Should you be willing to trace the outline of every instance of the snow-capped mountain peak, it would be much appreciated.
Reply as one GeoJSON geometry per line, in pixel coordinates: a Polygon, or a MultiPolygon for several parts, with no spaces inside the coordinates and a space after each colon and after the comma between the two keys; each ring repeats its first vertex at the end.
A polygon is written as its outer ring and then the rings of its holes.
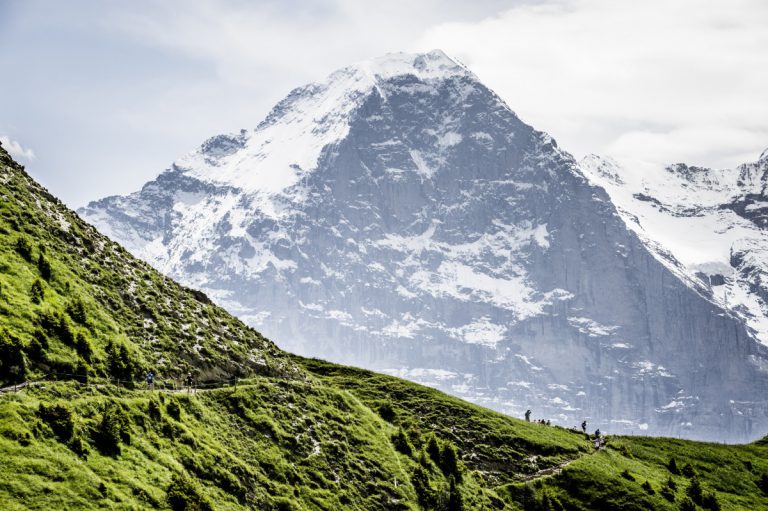
{"type": "Polygon", "coordinates": [[[323,152],[332,150],[334,144],[347,135],[352,115],[373,92],[386,98],[387,90],[386,82],[400,78],[412,78],[417,80],[408,86],[425,88],[436,93],[435,83],[454,78],[476,79],[472,73],[439,49],[423,54],[394,53],[349,66],[333,73],[323,81],[297,88],[275,107],[266,119],[251,131],[242,131],[237,135],[216,136],[207,141],[197,150],[176,162],[174,168],[193,178],[213,184],[231,186],[258,196],[259,208],[264,211],[279,216],[280,207],[274,201],[274,196],[280,196],[280,200],[294,200],[302,198],[300,194],[285,194],[286,190],[294,186],[316,168],[323,152]]]}
{"type": "MultiPolygon", "coordinates": [[[[663,195],[665,180],[675,179],[677,191],[699,198],[718,195],[705,179],[691,180],[662,168],[635,173],[612,161],[590,156],[581,167],[548,136],[525,124],[465,67],[436,50],[426,54],[394,54],[343,68],[322,81],[294,89],[255,129],[214,137],[134,194],[94,202],[80,212],[100,229],[165,272],[208,295],[291,351],[380,370],[431,384],[507,413],[520,414],[531,405],[556,423],[570,426],[584,419],[612,431],[684,434],[701,438],[743,439],[768,430],[768,415],[761,402],[768,375],[761,372],[768,358],[733,312],[707,294],[709,287],[686,269],[696,267],[714,278],[713,262],[730,267],[729,254],[721,254],[721,244],[685,247],[665,259],[663,245],[644,233],[669,219],[648,214],[633,224],[626,219],[636,203],[656,209],[656,201],[685,219],[685,201],[663,195]],[[589,183],[604,184],[610,195],[589,183]]],[[[758,252],[751,251],[737,263],[745,272],[758,252]]]]}

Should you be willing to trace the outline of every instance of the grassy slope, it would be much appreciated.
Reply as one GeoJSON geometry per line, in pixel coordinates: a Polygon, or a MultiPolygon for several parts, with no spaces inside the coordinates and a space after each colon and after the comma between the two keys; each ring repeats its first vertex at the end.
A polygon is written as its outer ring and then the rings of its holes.
{"type": "Polygon", "coordinates": [[[665,439],[613,438],[606,450],[593,454],[582,434],[525,423],[405,381],[360,370],[287,356],[258,334],[207,301],[204,296],[176,285],[98,234],[38,186],[0,150],[0,383],[19,378],[18,367],[23,367],[25,379],[53,373],[88,374],[90,386],[71,381],[48,382],[0,397],[0,509],[170,509],[169,492],[176,486],[196,505],[186,509],[419,509],[449,506],[450,476],[425,454],[432,435],[441,449],[456,445],[460,454],[458,491],[466,509],[544,509],[540,501],[545,494],[567,509],[677,509],[691,479],[672,475],[678,486],[673,504],[658,494],[670,475],[666,465],[673,455],[680,468],[690,462],[707,493],[714,491],[723,509],[768,509],[768,500],[754,482],[768,470],[766,445],[724,446],[665,439]],[[190,394],[124,389],[106,382],[121,370],[107,351],[108,344],[125,346],[134,380],[150,367],[165,379],[193,370],[199,380],[246,376],[239,386],[190,394]],[[40,303],[33,303],[31,289],[39,279],[45,294],[40,303]],[[29,240],[32,254],[26,258],[16,247],[20,237],[29,240]],[[38,263],[41,252],[52,268],[48,279],[38,263]],[[82,302],[85,314],[73,313],[72,303],[82,302]],[[563,473],[540,476],[565,463],[563,473]],[[655,493],[651,494],[640,486],[647,479],[655,493]],[[626,469],[635,481],[621,476],[626,469]]]}
{"type": "Polygon", "coordinates": [[[480,471],[482,477],[506,503],[515,506],[525,501],[525,486],[531,486],[539,499],[545,493],[561,502],[566,509],[592,510],[597,509],[641,510],[652,509],[678,509],[693,478],[671,473],[667,465],[673,457],[679,469],[690,463],[706,494],[713,493],[724,510],[768,509],[768,496],[755,484],[768,470],[768,441],[739,446],[694,442],[675,439],[640,437],[610,437],[607,448],[595,453],[582,436],[561,428],[541,426],[512,419],[412,383],[358,369],[338,366],[315,360],[296,360],[328,384],[348,390],[373,409],[383,402],[393,403],[398,419],[394,422],[426,430],[433,430],[458,444],[468,468],[480,471]],[[528,474],[573,459],[559,474],[522,482],[528,474]],[[673,503],[661,496],[660,491],[671,477],[676,485],[673,503]],[[653,495],[641,487],[646,480],[650,483],[653,495]],[[538,456],[534,466],[527,457],[533,452],[538,456]],[[632,481],[621,475],[626,470],[636,480],[632,481]]]}
{"type": "MultiPolygon", "coordinates": [[[[45,373],[88,373],[92,375],[108,375],[109,358],[105,351],[109,342],[124,347],[132,362],[125,372],[137,379],[150,367],[162,378],[173,378],[192,370],[198,380],[236,375],[276,372],[289,373],[296,370],[273,343],[214,305],[201,293],[186,289],[160,274],[97,232],[35,182],[0,147],[0,334],[7,341],[17,338],[24,346],[27,376],[39,376],[45,373]],[[73,341],[79,335],[91,348],[92,356],[84,358],[73,341]],[[36,281],[40,282],[44,295],[40,303],[33,303],[32,288],[36,281]],[[82,304],[85,318],[66,312],[74,304],[82,304]],[[39,262],[41,255],[50,266],[50,276],[46,279],[39,262]],[[26,258],[17,248],[19,242],[28,244],[31,252],[26,258]]],[[[0,385],[14,379],[15,372],[0,361],[0,385]]]]}

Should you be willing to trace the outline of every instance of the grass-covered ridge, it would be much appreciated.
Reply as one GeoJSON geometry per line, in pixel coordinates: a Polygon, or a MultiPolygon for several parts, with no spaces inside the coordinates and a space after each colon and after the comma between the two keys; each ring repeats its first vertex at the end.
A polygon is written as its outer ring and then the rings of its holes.
{"type": "Polygon", "coordinates": [[[150,369],[161,378],[175,378],[192,371],[197,380],[270,373],[299,374],[288,359],[269,341],[209,301],[204,294],[182,287],[133,257],[120,246],[101,235],[34,181],[0,147],[0,385],[43,375],[108,376],[125,380],[138,380],[150,369]]]}
{"type": "Polygon", "coordinates": [[[609,438],[608,448],[595,452],[583,434],[513,419],[410,382],[357,369],[289,356],[198,293],[175,284],[96,232],[33,181],[0,148],[0,386],[34,380],[20,392],[0,392],[0,509],[5,510],[287,510],[619,510],[768,509],[768,446],[763,441],[742,447],[652,438],[609,438]],[[150,369],[165,383],[192,372],[197,383],[237,379],[237,384],[190,394],[160,385],[151,392],[140,381],[150,369]]]}

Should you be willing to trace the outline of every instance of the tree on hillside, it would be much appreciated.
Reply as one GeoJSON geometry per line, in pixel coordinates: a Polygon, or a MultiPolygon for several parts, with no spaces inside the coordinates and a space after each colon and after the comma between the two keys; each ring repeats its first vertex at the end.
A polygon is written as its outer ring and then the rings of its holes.
{"type": "Polygon", "coordinates": [[[40,304],[44,299],[45,293],[42,281],[40,279],[36,279],[32,285],[30,289],[30,298],[33,304],[40,304]]]}
{"type": "Polygon", "coordinates": [[[449,476],[455,477],[459,482],[461,479],[458,463],[458,454],[455,446],[450,442],[445,442],[440,453],[440,461],[439,466],[444,474],[448,477],[449,476]]]}
{"type": "Polygon", "coordinates": [[[461,511],[464,509],[463,500],[462,496],[458,488],[457,482],[455,477],[452,474],[449,479],[449,493],[447,511],[461,511]]]}
{"type": "Polygon", "coordinates": [[[26,371],[26,367],[23,350],[23,343],[19,338],[9,332],[5,329],[0,329],[0,381],[12,383],[17,383],[23,381],[26,371]]]}
{"type": "Polygon", "coordinates": [[[50,281],[52,275],[52,271],[50,263],[45,257],[42,252],[41,254],[40,252],[37,263],[40,274],[45,281],[50,281]]]}

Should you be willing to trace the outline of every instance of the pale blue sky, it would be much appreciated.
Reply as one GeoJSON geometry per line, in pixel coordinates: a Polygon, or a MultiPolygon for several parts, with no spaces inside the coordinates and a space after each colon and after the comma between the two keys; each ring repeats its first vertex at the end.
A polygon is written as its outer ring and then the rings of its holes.
{"type": "Polygon", "coordinates": [[[391,0],[387,2],[359,0],[270,1],[157,0],[113,1],[0,0],[0,139],[11,148],[32,175],[74,208],[102,196],[133,191],[209,136],[256,126],[272,105],[294,87],[315,80],[344,65],[391,51],[441,49],[465,62],[527,121],[555,136],[565,148],[579,156],[591,152],[654,162],[681,161],[722,167],[753,159],[768,145],[768,30],[768,4],[759,0],[734,0],[705,10],[697,0],[618,2],[612,0],[486,1],[391,0]]]}

